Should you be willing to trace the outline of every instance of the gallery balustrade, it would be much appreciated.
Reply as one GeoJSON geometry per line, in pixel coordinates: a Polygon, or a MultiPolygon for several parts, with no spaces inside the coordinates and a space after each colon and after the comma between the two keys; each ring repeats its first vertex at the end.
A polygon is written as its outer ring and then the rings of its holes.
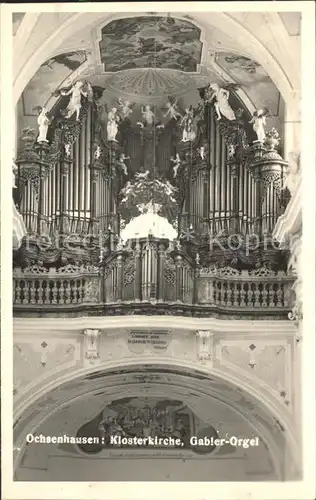
{"type": "Polygon", "coordinates": [[[97,266],[84,266],[66,265],[58,269],[35,266],[14,269],[13,300],[15,314],[41,314],[61,313],[66,310],[74,314],[84,312],[97,315],[101,312],[112,314],[132,314],[136,311],[143,313],[157,306],[157,314],[170,314],[172,310],[179,314],[198,315],[206,315],[214,311],[225,313],[286,315],[290,309],[290,290],[294,279],[282,271],[271,271],[266,268],[239,271],[231,267],[218,268],[214,266],[203,268],[185,255],[183,251],[173,248],[168,240],[153,238],[131,240],[125,247],[114,252],[97,266]]]}

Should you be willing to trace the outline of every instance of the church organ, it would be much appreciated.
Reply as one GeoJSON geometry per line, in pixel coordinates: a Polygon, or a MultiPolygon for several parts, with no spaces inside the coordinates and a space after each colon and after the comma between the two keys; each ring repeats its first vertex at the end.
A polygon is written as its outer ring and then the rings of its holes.
{"type": "MultiPolygon", "coordinates": [[[[96,289],[97,303],[117,303],[132,302],[197,304],[200,299],[201,271],[215,265],[220,268],[227,266],[240,272],[268,265],[273,274],[284,267],[282,253],[269,246],[260,251],[261,241],[271,234],[276,221],[284,208],[284,198],[281,188],[286,165],[274,148],[276,142],[267,146],[252,139],[247,110],[239,108],[236,120],[218,119],[213,105],[202,94],[198,107],[183,110],[183,118],[165,119],[158,106],[138,105],[126,116],[102,101],[102,89],[94,87],[92,100],[82,97],[79,122],[74,117],[66,118],[63,112],[68,99],[62,96],[53,109],[47,142],[37,142],[33,130],[25,129],[22,134],[21,145],[16,162],[18,166],[16,200],[28,231],[27,239],[15,256],[18,279],[15,291],[15,304],[39,304],[40,296],[43,304],[84,303],[89,280],[93,278],[96,289]],[[150,203],[157,218],[157,227],[163,218],[177,233],[173,239],[166,234],[136,233],[127,241],[121,241],[124,228],[147,211],[150,203]],[[79,281],[70,280],[67,285],[56,285],[54,273],[73,265],[79,270],[84,266],[93,266],[98,276],[88,278],[78,274],[79,281]],[[42,289],[39,280],[36,286],[22,276],[34,265],[53,274],[42,289]],[[249,235],[256,235],[259,247],[250,252],[245,243],[249,235]],[[118,117],[109,132],[110,113],[118,117]],[[237,247],[231,247],[231,242],[237,238],[237,247]]],[[[285,291],[280,287],[279,296],[271,301],[272,307],[286,307],[285,291]]],[[[219,303],[234,303],[227,299],[237,293],[229,286],[219,303]]],[[[242,306],[245,302],[241,286],[235,305],[242,306]]],[[[264,285],[256,302],[261,304],[267,290],[264,285]]],[[[218,292],[213,291],[210,300],[218,300],[218,292]]],[[[241,105],[233,96],[234,107],[241,105]]]]}

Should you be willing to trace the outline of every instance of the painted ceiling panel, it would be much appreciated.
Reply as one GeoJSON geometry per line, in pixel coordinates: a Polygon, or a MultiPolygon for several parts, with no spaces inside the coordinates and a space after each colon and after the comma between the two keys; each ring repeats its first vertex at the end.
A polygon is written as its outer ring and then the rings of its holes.
{"type": "Polygon", "coordinates": [[[271,112],[274,116],[278,116],[279,108],[280,93],[269,76],[260,64],[244,56],[226,52],[218,52],[216,55],[216,63],[238,84],[244,89],[249,97],[257,108],[264,107],[268,107],[271,112]]]}
{"type": "Polygon", "coordinates": [[[88,79],[91,83],[105,89],[104,97],[109,105],[119,97],[133,102],[159,105],[164,103],[169,96],[176,96],[184,105],[197,103],[198,97],[197,89],[205,86],[210,82],[225,85],[229,82],[236,82],[240,87],[241,91],[253,105],[248,109],[267,107],[276,118],[279,113],[280,93],[261,65],[231,48],[233,43],[215,27],[206,40],[200,29],[189,20],[155,16],[151,14],[114,20],[104,27],[104,22],[91,30],[81,31],[63,42],[63,48],[40,67],[25,89],[20,107],[23,126],[26,122],[25,118],[32,120],[37,116],[33,108],[45,105],[50,109],[57,100],[53,93],[59,88],[69,86],[78,79],[88,79]],[[211,58],[204,55],[210,51],[210,46],[215,57],[213,65],[211,58]]]}
{"type": "Polygon", "coordinates": [[[197,72],[197,65],[201,62],[202,46],[200,39],[201,30],[190,22],[169,17],[132,17],[113,21],[102,29],[102,38],[99,43],[101,60],[106,72],[114,72],[126,69],[141,68],[160,68],[180,70],[186,72],[197,72]]]}
{"type": "Polygon", "coordinates": [[[80,50],[76,51],[60,54],[43,63],[37,72],[27,86],[23,94],[24,102],[24,115],[36,115],[34,108],[39,105],[45,105],[49,100],[56,89],[77,69],[87,60],[87,52],[80,50]]]}

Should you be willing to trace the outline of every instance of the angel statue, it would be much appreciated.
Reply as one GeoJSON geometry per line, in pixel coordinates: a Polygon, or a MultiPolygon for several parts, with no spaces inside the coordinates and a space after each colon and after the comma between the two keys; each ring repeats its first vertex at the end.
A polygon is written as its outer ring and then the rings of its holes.
{"type": "Polygon", "coordinates": [[[122,101],[122,99],[120,97],[118,100],[117,106],[118,104],[119,111],[121,115],[123,120],[128,119],[130,115],[131,115],[135,106],[135,103],[131,103],[130,101],[122,101]]]}
{"type": "Polygon", "coordinates": [[[206,158],[206,153],[205,146],[202,146],[198,148],[198,153],[200,157],[202,160],[203,162],[206,158]]]}
{"type": "Polygon", "coordinates": [[[194,113],[192,105],[190,107],[185,110],[185,114],[182,118],[179,125],[183,127],[182,132],[182,138],[181,142],[185,142],[192,141],[196,138],[196,133],[194,129],[194,113]]]}
{"type": "Polygon", "coordinates": [[[222,115],[227,119],[231,121],[236,119],[235,113],[229,104],[229,99],[230,93],[227,85],[227,88],[221,88],[218,84],[214,83],[210,84],[206,92],[207,101],[210,102],[215,99],[214,103],[214,107],[217,115],[217,120],[220,120],[222,117],[222,115]]]}
{"type": "Polygon", "coordinates": [[[263,143],[265,139],[266,135],[265,134],[264,126],[266,123],[266,117],[270,111],[266,108],[255,111],[252,118],[249,123],[253,125],[253,129],[257,136],[257,140],[263,143]]]}
{"type": "Polygon", "coordinates": [[[165,118],[170,117],[170,119],[174,119],[176,120],[181,117],[182,117],[182,114],[178,111],[177,106],[177,104],[178,100],[171,97],[168,97],[168,101],[163,109],[167,109],[166,113],[164,115],[165,118]]]}
{"type": "Polygon", "coordinates": [[[146,171],[142,173],[140,172],[136,173],[135,175],[135,179],[138,180],[146,180],[148,179],[149,171],[150,170],[146,170],[146,171]]]}
{"type": "Polygon", "coordinates": [[[116,138],[118,131],[118,122],[120,119],[117,112],[117,108],[115,107],[114,106],[108,114],[107,133],[108,142],[109,141],[117,142],[116,138]]]}
{"type": "Polygon", "coordinates": [[[121,195],[122,193],[123,195],[122,203],[125,203],[128,199],[129,194],[132,193],[133,187],[132,183],[129,180],[121,191],[121,195]]]}
{"type": "Polygon", "coordinates": [[[173,186],[171,184],[169,181],[166,181],[165,184],[165,191],[167,195],[168,196],[172,195],[175,191],[177,189],[173,186]]]}
{"type": "Polygon", "coordinates": [[[67,113],[66,118],[70,118],[76,112],[76,121],[79,121],[79,117],[81,108],[81,96],[87,97],[91,101],[93,97],[93,93],[91,84],[86,81],[82,81],[78,80],[68,91],[61,89],[60,94],[64,96],[71,95],[71,97],[67,107],[67,113]]]}
{"type": "Polygon", "coordinates": [[[101,156],[101,152],[102,153],[100,145],[97,145],[97,146],[94,152],[94,159],[99,160],[101,156]]]}
{"type": "Polygon", "coordinates": [[[173,170],[173,176],[174,178],[177,177],[178,173],[178,170],[182,162],[178,153],[176,153],[176,157],[174,158],[170,158],[171,162],[174,163],[173,170]]]}
{"type": "Polygon", "coordinates": [[[71,155],[71,144],[67,143],[64,145],[65,155],[68,159],[71,155]]]}
{"type": "Polygon", "coordinates": [[[45,107],[41,107],[37,108],[39,113],[38,116],[37,121],[39,129],[39,135],[37,139],[37,143],[44,142],[48,143],[47,137],[48,127],[50,123],[50,120],[47,115],[47,111],[45,107]]]}
{"type": "Polygon", "coordinates": [[[130,159],[130,157],[124,155],[126,154],[122,153],[119,158],[118,165],[119,163],[119,166],[123,171],[126,176],[128,175],[128,170],[125,161],[126,160],[130,159]]]}
{"type": "Polygon", "coordinates": [[[141,110],[143,121],[141,122],[137,122],[137,124],[144,128],[145,125],[151,126],[154,124],[155,116],[154,112],[152,110],[150,105],[148,105],[144,106],[146,107],[142,106],[141,110]]]}
{"type": "Polygon", "coordinates": [[[129,181],[128,181],[125,186],[122,190],[122,194],[123,193],[128,195],[132,190],[133,186],[131,182],[129,181]]]}

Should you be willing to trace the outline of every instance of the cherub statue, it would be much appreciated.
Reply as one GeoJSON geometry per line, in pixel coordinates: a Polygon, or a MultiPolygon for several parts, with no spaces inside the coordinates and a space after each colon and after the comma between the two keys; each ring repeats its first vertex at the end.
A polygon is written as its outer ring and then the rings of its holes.
{"type": "Polygon", "coordinates": [[[265,133],[264,126],[266,123],[266,117],[270,111],[266,108],[255,111],[252,118],[249,123],[253,125],[253,129],[257,136],[258,141],[262,142],[263,143],[265,139],[266,135],[265,133]]]}
{"type": "Polygon", "coordinates": [[[214,106],[217,116],[217,120],[220,120],[222,117],[222,115],[227,119],[231,121],[236,119],[235,113],[229,104],[229,99],[230,93],[228,88],[221,88],[218,84],[214,83],[210,84],[206,92],[207,101],[210,102],[214,100],[214,106]]]}
{"type": "Polygon", "coordinates": [[[122,120],[128,119],[129,117],[132,113],[135,106],[135,103],[131,103],[130,101],[122,101],[122,99],[120,97],[118,100],[118,106],[120,114],[121,114],[122,120]]]}
{"type": "Polygon", "coordinates": [[[194,113],[192,105],[188,108],[186,108],[185,113],[180,122],[180,126],[184,127],[183,128],[182,133],[182,138],[181,142],[185,142],[192,141],[196,138],[196,133],[194,129],[194,113]]]}
{"type": "Polygon", "coordinates": [[[163,109],[167,109],[167,111],[164,115],[165,118],[169,117],[170,119],[174,119],[176,120],[181,117],[182,117],[182,114],[178,111],[177,106],[178,99],[173,99],[173,98],[169,96],[168,99],[168,101],[163,109]]]}
{"type": "Polygon", "coordinates": [[[205,146],[202,146],[198,148],[198,153],[200,157],[202,160],[203,162],[206,158],[206,153],[205,146]]]}
{"type": "Polygon", "coordinates": [[[101,148],[98,144],[94,152],[94,159],[98,160],[99,158],[100,160],[101,154],[101,148]]]}
{"type": "Polygon", "coordinates": [[[129,194],[131,191],[133,187],[130,181],[128,181],[125,186],[122,190],[122,192],[126,193],[124,194],[129,194]]]}
{"type": "Polygon", "coordinates": [[[121,191],[121,192],[124,196],[122,200],[123,204],[124,203],[127,201],[128,197],[128,195],[132,192],[133,188],[133,186],[130,181],[128,181],[125,186],[121,191]]]}
{"type": "Polygon", "coordinates": [[[143,172],[139,172],[135,174],[135,179],[138,180],[146,180],[148,179],[149,171],[150,170],[146,170],[146,171],[142,173],[143,172]]]}
{"type": "Polygon", "coordinates": [[[176,190],[177,189],[173,186],[171,184],[169,181],[166,181],[165,184],[165,191],[166,195],[170,197],[170,200],[174,202],[175,200],[173,196],[173,195],[176,190]]]}
{"type": "Polygon", "coordinates": [[[118,123],[120,119],[117,112],[117,108],[115,107],[114,106],[108,114],[107,131],[107,137],[108,141],[110,141],[117,142],[116,138],[118,131],[118,123]]]}
{"type": "Polygon", "coordinates": [[[67,158],[69,158],[71,154],[71,144],[67,143],[65,145],[64,143],[65,154],[67,158]]]}
{"type": "Polygon", "coordinates": [[[66,118],[70,118],[76,112],[76,121],[79,121],[79,117],[81,108],[81,96],[87,97],[90,100],[92,100],[93,94],[92,88],[90,83],[85,81],[78,81],[67,91],[61,89],[60,94],[64,96],[71,95],[71,97],[67,107],[67,111],[66,118]]]}
{"type": "Polygon", "coordinates": [[[152,110],[150,105],[149,105],[144,106],[146,107],[142,106],[141,110],[143,121],[144,122],[138,122],[136,123],[142,127],[142,128],[147,125],[148,126],[152,126],[154,123],[155,119],[155,115],[153,111],[152,110]]]}
{"type": "Polygon", "coordinates": [[[43,142],[48,142],[47,137],[48,127],[51,121],[49,117],[48,118],[48,113],[45,107],[37,107],[33,109],[38,111],[38,116],[37,121],[39,129],[39,134],[37,140],[38,143],[43,142]]]}
{"type": "Polygon", "coordinates": [[[125,159],[126,160],[131,158],[124,155],[126,154],[122,153],[119,158],[119,159],[118,163],[120,167],[123,171],[126,176],[128,175],[128,171],[127,167],[125,163],[125,159]]]}
{"type": "Polygon", "coordinates": [[[174,158],[170,158],[171,162],[174,163],[173,170],[173,176],[174,178],[177,177],[178,173],[178,170],[182,162],[178,153],[176,153],[176,157],[174,158]]]}

